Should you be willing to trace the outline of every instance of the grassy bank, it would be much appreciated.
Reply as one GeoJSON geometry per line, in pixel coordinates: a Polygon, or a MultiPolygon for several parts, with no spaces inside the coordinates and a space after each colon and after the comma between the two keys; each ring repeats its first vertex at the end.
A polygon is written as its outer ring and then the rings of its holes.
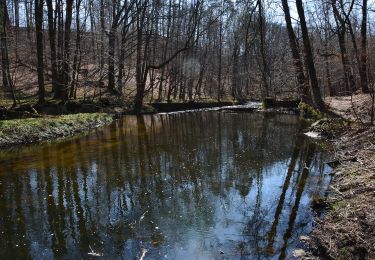
{"type": "MultiPolygon", "coordinates": [[[[296,250],[294,255],[301,259],[375,259],[375,128],[354,122],[348,118],[342,117],[346,120],[326,118],[313,124],[310,130],[321,133],[322,136],[332,143],[331,158],[331,166],[333,166],[332,177],[327,196],[321,203],[325,213],[320,217],[315,219],[316,225],[311,235],[303,238],[309,250],[296,250]]],[[[339,114],[336,108],[331,107],[332,112],[339,114]]]]}
{"type": "Polygon", "coordinates": [[[48,116],[41,118],[15,119],[16,120],[0,120],[0,147],[4,147],[21,144],[26,144],[68,136],[101,126],[112,122],[112,118],[110,115],[103,113],[83,113],[79,114],[75,114],[58,116],[48,116]]]}
{"type": "Polygon", "coordinates": [[[337,137],[332,140],[334,144],[333,156],[336,166],[332,173],[333,177],[329,189],[329,193],[325,203],[328,207],[324,217],[316,219],[317,226],[312,233],[309,243],[308,243],[313,254],[325,259],[375,259],[375,128],[363,128],[353,127],[348,128],[337,137]]]}

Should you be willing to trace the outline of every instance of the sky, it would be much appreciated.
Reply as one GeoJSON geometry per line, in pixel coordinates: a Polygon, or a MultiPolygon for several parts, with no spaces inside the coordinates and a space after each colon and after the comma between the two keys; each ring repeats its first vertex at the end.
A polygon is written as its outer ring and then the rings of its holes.
{"type": "MultiPolygon", "coordinates": [[[[269,17],[271,17],[276,22],[284,23],[284,18],[282,9],[281,4],[281,0],[264,0],[266,4],[265,9],[269,17]]],[[[330,1],[328,0],[303,0],[305,7],[305,11],[308,19],[313,17],[318,15],[310,12],[314,10],[313,5],[321,1],[330,1]]],[[[368,0],[368,9],[369,7],[368,21],[375,26],[375,0],[368,0]]],[[[292,18],[296,21],[298,20],[298,15],[295,6],[295,0],[288,0],[291,14],[292,18]]],[[[21,26],[25,26],[24,6],[21,2],[20,7],[20,20],[21,26]]],[[[355,11],[358,15],[358,17],[362,17],[360,11],[361,6],[356,6],[355,11]]],[[[344,0],[344,2],[351,2],[351,0],[344,0]]],[[[7,8],[12,9],[11,4],[7,8]]],[[[257,0],[253,0],[254,2],[257,0]]],[[[168,0],[163,0],[166,1],[168,0]]],[[[234,1],[236,0],[231,0],[234,1]]],[[[9,1],[12,2],[14,1],[9,1]]]]}

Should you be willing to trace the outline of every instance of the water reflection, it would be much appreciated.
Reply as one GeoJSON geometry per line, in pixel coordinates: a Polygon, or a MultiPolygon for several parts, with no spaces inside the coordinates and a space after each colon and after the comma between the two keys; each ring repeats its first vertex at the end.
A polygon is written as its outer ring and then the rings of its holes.
{"type": "Polygon", "coordinates": [[[129,116],[87,136],[58,143],[40,145],[0,153],[0,255],[6,258],[88,258],[96,256],[113,259],[122,258],[128,259],[139,258],[143,250],[147,250],[146,258],[194,259],[239,258],[285,258],[297,244],[299,235],[311,231],[312,214],[309,208],[310,197],[324,192],[327,181],[320,151],[300,134],[300,123],[296,117],[287,115],[233,114],[214,112],[195,113],[133,117],[129,116]]]}

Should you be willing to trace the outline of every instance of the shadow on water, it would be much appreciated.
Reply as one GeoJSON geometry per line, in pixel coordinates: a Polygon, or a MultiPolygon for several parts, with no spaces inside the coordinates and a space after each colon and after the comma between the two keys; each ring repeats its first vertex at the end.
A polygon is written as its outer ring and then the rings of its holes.
{"type": "Polygon", "coordinates": [[[288,115],[244,114],[234,114],[215,112],[200,112],[183,114],[145,116],[141,117],[127,116],[108,127],[94,132],[88,136],[70,139],[64,142],[38,145],[0,153],[0,255],[6,258],[87,258],[99,256],[106,258],[139,258],[146,249],[146,257],[178,259],[214,259],[222,257],[232,259],[277,258],[284,259],[298,243],[298,237],[311,231],[313,214],[310,208],[311,197],[324,193],[328,182],[327,170],[322,161],[324,154],[300,133],[301,125],[297,117],[288,115]]]}

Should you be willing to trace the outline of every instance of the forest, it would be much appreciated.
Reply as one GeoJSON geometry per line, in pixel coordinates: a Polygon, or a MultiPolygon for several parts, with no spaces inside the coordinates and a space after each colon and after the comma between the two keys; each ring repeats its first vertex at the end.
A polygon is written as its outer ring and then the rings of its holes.
{"type": "Polygon", "coordinates": [[[106,95],[111,99],[125,100],[130,103],[135,112],[140,112],[145,102],[183,102],[205,100],[260,100],[268,97],[300,99],[320,109],[324,109],[323,98],[330,96],[350,95],[355,92],[372,93],[375,75],[374,3],[370,1],[323,0],[319,1],[228,1],[173,1],[69,0],[15,1],[2,1],[1,12],[2,96],[12,100],[14,107],[26,97],[34,96],[36,102],[42,104],[51,99],[63,102],[73,99],[96,100],[106,95]]]}
{"type": "Polygon", "coordinates": [[[0,259],[77,259],[101,257],[108,259],[270,259],[375,259],[375,0],[0,0],[0,49],[1,53],[0,114],[0,259]]]}

